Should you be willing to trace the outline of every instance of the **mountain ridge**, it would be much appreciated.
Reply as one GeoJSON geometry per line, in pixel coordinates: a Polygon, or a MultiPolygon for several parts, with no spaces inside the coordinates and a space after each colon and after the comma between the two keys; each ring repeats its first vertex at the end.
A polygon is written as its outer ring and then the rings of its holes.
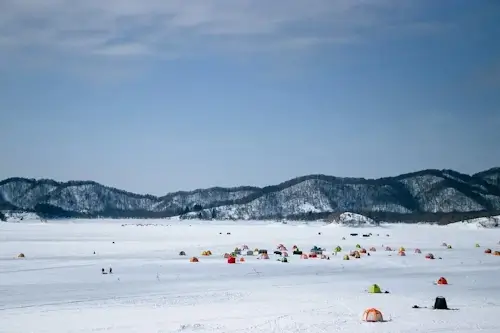
{"type": "Polygon", "coordinates": [[[261,187],[253,186],[219,187],[201,188],[189,191],[178,191],[159,196],[133,193],[92,181],[73,181],[61,182],[50,179],[36,179],[13,177],[0,181],[0,209],[31,211],[50,218],[83,217],[110,217],[151,218],[179,216],[183,218],[222,219],[267,219],[294,218],[303,219],[324,218],[330,214],[349,211],[367,214],[379,219],[384,216],[401,215],[404,221],[409,216],[417,217],[427,214],[470,214],[464,217],[493,214],[500,210],[500,166],[469,175],[449,169],[427,169],[390,177],[373,178],[339,177],[322,174],[311,174],[290,179],[278,184],[261,187]]]}

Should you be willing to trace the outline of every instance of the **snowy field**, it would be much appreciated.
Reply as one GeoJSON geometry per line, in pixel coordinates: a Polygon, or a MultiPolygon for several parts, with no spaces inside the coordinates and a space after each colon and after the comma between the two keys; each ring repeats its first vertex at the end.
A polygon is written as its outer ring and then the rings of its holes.
{"type": "Polygon", "coordinates": [[[496,229],[475,229],[466,225],[442,227],[397,225],[367,228],[350,228],[317,224],[301,225],[266,224],[254,222],[207,223],[164,221],[141,221],[145,223],[164,223],[156,226],[122,226],[122,223],[137,223],[137,220],[111,221],[95,221],[34,223],[0,223],[0,331],[8,333],[113,332],[127,333],[192,332],[345,332],[350,333],[373,332],[395,333],[500,332],[500,322],[496,318],[500,310],[500,257],[484,253],[485,249],[499,250],[500,231],[496,229]],[[271,252],[269,261],[248,255],[244,263],[228,264],[222,255],[246,244],[251,248],[265,248],[271,252]],[[295,244],[307,253],[314,245],[326,248],[331,259],[301,259],[291,253],[295,244]],[[357,243],[368,250],[372,246],[378,250],[369,256],[362,254],[360,259],[343,260],[343,255],[354,249],[357,243]],[[372,307],[379,309],[387,322],[368,323],[361,320],[364,310],[372,307]],[[435,296],[445,296],[451,310],[413,309],[413,305],[433,307],[435,296]],[[280,242],[286,246],[290,255],[288,263],[279,262],[273,253],[280,242]],[[390,294],[367,294],[366,289],[375,282],[390,294]],[[338,244],[343,250],[337,257],[330,253],[338,244]],[[443,259],[427,260],[424,255],[429,252],[443,259]],[[448,280],[448,285],[433,284],[442,276],[448,280]],[[397,250],[403,245],[406,249],[406,256],[399,256],[397,250]],[[203,250],[212,250],[212,257],[200,256],[203,250]],[[107,271],[113,267],[113,274],[101,274],[102,267],[107,271]],[[193,255],[199,258],[199,263],[188,262],[193,255]],[[373,233],[369,238],[360,237],[362,233],[373,233]],[[442,246],[443,242],[452,245],[452,250],[442,246]],[[361,234],[356,237],[349,236],[353,231],[361,234]],[[395,252],[385,251],[386,246],[392,247],[395,252]],[[421,248],[422,254],[414,253],[415,248],[421,248]],[[18,253],[24,253],[26,258],[17,258],[18,253]],[[179,256],[179,251],[185,251],[187,256],[179,256]]]}

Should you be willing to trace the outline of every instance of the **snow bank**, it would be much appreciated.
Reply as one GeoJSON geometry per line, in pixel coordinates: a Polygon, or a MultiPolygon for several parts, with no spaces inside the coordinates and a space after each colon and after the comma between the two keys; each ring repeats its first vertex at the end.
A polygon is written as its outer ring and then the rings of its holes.
{"type": "Polygon", "coordinates": [[[6,218],[6,222],[16,223],[27,222],[41,222],[42,219],[35,213],[24,212],[8,211],[3,211],[2,213],[4,214],[6,218]]]}
{"type": "Polygon", "coordinates": [[[338,225],[347,226],[351,227],[374,226],[378,225],[377,224],[374,220],[370,218],[363,215],[349,212],[345,212],[345,213],[340,214],[338,218],[335,218],[332,222],[331,226],[338,225]]]}
{"type": "Polygon", "coordinates": [[[500,227],[500,216],[494,216],[490,217],[484,217],[467,220],[449,224],[449,226],[456,227],[468,227],[474,229],[492,228],[496,228],[500,227]]]}

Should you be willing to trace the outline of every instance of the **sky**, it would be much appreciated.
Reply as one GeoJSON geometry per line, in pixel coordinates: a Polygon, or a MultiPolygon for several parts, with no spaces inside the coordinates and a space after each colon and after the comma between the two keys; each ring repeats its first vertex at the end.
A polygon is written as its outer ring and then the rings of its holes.
{"type": "Polygon", "coordinates": [[[174,191],[218,186],[271,185],[299,176],[316,173],[371,178],[390,176],[429,168],[452,169],[469,174],[500,165],[500,0],[169,0],[0,0],[0,179],[14,176],[66,180],[92,180],[128,191],[161,195],[174,191]]]}

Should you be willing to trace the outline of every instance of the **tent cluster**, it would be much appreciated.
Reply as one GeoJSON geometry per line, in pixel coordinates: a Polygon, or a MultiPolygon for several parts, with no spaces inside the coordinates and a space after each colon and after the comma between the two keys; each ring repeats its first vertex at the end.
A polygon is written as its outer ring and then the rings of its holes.
{"type": "Polygon", "coordinates": [[[500,256],[500,251],[493,251],[489,248],[485,250],[484,253],[489,254],[491,254],[496,256],[500,256]]]}
{"type": "MultiPolygon", "coordinates": [[[[362,317],[363,321],[370,322],[381,322],[385,321],[383,317],[382,312],[377,309],[373,308],[369,308],[364,312],[362,317]]],[[[439,310],[445,310],[443,309],[449,310],[446,299],[440,296],[436,298],[432,309],[439,310]]],[[[381,287],[377,284],[373,284],[368,288],[367,292],[371,294],[389,294],[389,291],[383,291],[381,287]]],[[[440,277],[435,283],[437,285],[448,285],[448,281],[444,277],[440,277]]],[[[422,307],[415,305],[414,304],[413,308],[422,308],[422,307]]]]}

